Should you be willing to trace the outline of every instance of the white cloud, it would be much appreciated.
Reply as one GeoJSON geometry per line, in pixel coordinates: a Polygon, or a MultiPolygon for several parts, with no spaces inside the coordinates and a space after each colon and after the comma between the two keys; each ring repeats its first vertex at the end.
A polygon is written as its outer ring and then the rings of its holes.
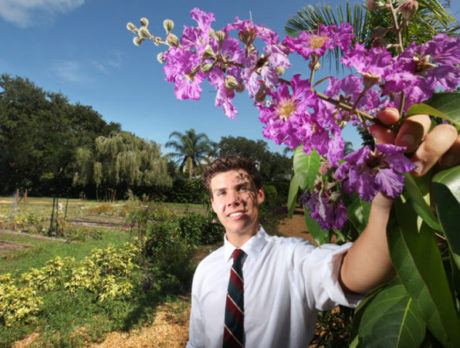
{"type": "Polygon", "coordinates": [[[70,82],[75,82],[79,83],[88,82],[90,79],[88,75],[85,71],[86,70],[84,65],[77,61],[60,61],[53,65],[52,70],[61,78],[70,82]]]}
{"type": "Polygon", "coordinates": [[[62,14],[67,13],[84,4],[85,0],[0,0],[0,16],[4,18],[5,20],[13,23],[23,28],[31,26],[38,20],[41,21],[45,19],[48,21],[52,20],[57,14],[62,14]]]}

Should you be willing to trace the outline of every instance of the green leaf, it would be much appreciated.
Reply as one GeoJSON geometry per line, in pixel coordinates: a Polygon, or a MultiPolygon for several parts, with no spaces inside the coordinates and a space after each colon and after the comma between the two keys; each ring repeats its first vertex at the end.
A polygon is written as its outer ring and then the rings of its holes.
{"type": "Polygon", "coordinates": [[[449,117],[454,119],[458,122],[460,122],[460,93],[456,92],[440,92],[442,93],[436,93],[427,101],[424,103],[442,112],[449,117]]]}
{"type": "Polygon", "coordinates": [[[458,268],[460,269],[460,235],[459,231],[460,203],[460,165],[438,173],[434,176],[432,186],[434,199],[438,216],[448,241],[450,247],[453,253],[453,258],[458,268]]]}
{"type": "Polygon", "coordinates": [[[299,182],[298,175],[296,174],[295,173],[290,182],[290,184],[288,196],[288,204],[287,202],[288,210],[288,218],[292,218],[296,204],[297,204],[297,199],[299,188],[299,182]]]}
{"type": "Polygon", "coordinates": [[[349,220],[357,231],[361,234],[367,225],[368,219],[371,203],[363,201],[357,194],[354,194],[350,197],[351,203],[345,202],[345,196],[344,198],[344,202],[347,208],[347,216],[349,220]]]}
{"type": "Polygon", "coordinates": [[[405,178],[405,182],[404,195],[408,198],[414,209],[425,222],[432,228],[438,231],[442,232],[442,229],[438,222],[436,217],[428,205],[413,177],[409,173],[404,174],[405,178]]]}
{"type": "Polygon", "coordinates": [[[458,126],[460,126],[460,93],[454,93],[456,92],[449,93],[440,93],[436,94],[429,100],[424,103],[412,105],[407,112],[407,116],[419,114],[427,114],[445,119],[449,121],[458,126]]]}
{"type": "Polygon", "coordinates": [[[304,215],[307,228],[308,231],[319,245],[323,244],[327,242],[329,237],[329,231],[327,230],[322,229],[319,225],[317,221],[309,217],[310,211],[304,209],[304,215]]]}
{"type": "Polygon", "coordinates": [[[357,316],[354,317],[359,319],[358,333],[359,337],[359,345],[366,347],[418,347],[424,339],[426,327],[424,322],[420,315],[415,303],[399,280],[397,280],[388,285],[357,309],[357,316]]]}
{"type": "Polygon", "coordinates": [[[418,232],[417,215],[409,202],[403,203],[400,197],[395,202],[394,208],[398,222],[388,228],[388,239],[392,261],[397,273],[408,292],[416,304],[431,333],[446,347],[460,347],[460,321],[456,311],[438,247],[433,234],[426,224],[423,224],[418,232]]]}
{"type": "Polygon", "coordinates": [[[320,157],[314,149],[309,156],[303,152],[303,147],[299,146],[294,153],[293,162],[294,172],[298,177],[298,183],[301,190],[313,187],[315,179],[320,167],[320,157]]]}

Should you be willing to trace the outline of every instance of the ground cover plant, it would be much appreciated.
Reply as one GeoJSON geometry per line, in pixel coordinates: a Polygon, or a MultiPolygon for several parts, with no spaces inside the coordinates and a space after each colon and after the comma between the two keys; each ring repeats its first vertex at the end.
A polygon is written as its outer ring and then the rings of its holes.
{"type": "MultiPolygon", "coordinates": [[[[39,334],[34,343],[39,345],[72,346],[83,346],[102,339],[110,332],[116,330],[126,330],[149,323],[155,316],[156,306],[167,301],[174,304],[176,297],[188,293],[194,268],[199,260],[195,255],[209,252],[209,248],[201,245],[222,241],[223,231],[200,206],[172,205],[143,202],[89,203],[87,207],[80,200],[74,216],[85,217],[89,214],[100,216],[110,216],[118,211],[123,212],[123,222],[133,228],[87,228],[94,236],[90,238],[75,239],[69,243],[59,239],[42,239],[30,234],[12,234],[6,231],[0,233],[0,240],[28,245],[24,250],[0,255],[0,345],[8,345],[34,332],[39,334]],[[189,212],[189,208],[201,208],[201,213],[189,212]]],[[[50,202],[49,198],[40,200],[50,202]]]]}
{"type": "MultiPolygon", "coordinates": [[[[328,7],[323,18],[311,8],[305,9],[298,20],[292,20],[295,26],[307,18],[305,28],[281,40],[275,32],[250,20],[237,19],[219,30],[212,27],[216,17],[197,8],[190,12],[198,26],[185,26],[181,37],[174,35],[174,22],[170,19],[164,20],[165,38],[150,33],[148,18],[141,18],[139,28],[130,22],[126,28],[135,34],[133,41],[136,46],[150,39],[154,44],[166,48],[156,56],[164,66],[165,79],[173,84],[177,99],[199,100],[202,92],[202,82],[207,81],[216,91],[215,104],[230,118],[235,118],[238,112],[233,101],[237,94],[246,90],[258,110],[264,136],[295,150],[293,162],[295,175],[292,179],[288,205],[292,213],[301,192],[307,226],[319,244],[335,239],[340,242],[356,239],[367,223],[370,202],[379,191],[395,200],[388,236],[390,253],[397,276],[396,280],[368,296],[356,312],[353,345],[365,346],[377,341],[386,346],[418,346],[422,344],[454,347],[460,345],[460,317],[459,296],[460,248],[456,217],[460,212],[460,165],[437,172],[439,168],[415,180],[408,172],[423,172],[404,155],[407,147],[388,144],[367,143],[360,149],[345,156],[342,131],[347,123],[357,127],[370,139],[369,129],[379,124],[377,113],[384,107],[406,119],[414,115],[428,114],[433,127],[448,125],[456,137],[460,128],[460,38],[454,34],[458,28],[449,28],[452,19],[438,1],[392,0],[377,1],[367,0],[367,13],[362,13],[363,7],[354,8],[365,20],[354,28],[348,21],[352,11],[339,12],[338,21],[328,7]],[[337,62],[355,71],[341,78],[331,75],[317,82],[315,74],[326,55],[335,53],[339,58],[337,62]],[[293,53],[305,59],[305,71],[287,74],[293,53]],[[318,90],[323,83],[327,84],[323,91],[318,90]]],[[[398,131],[401,121],[391,129],[398,131]]]]}

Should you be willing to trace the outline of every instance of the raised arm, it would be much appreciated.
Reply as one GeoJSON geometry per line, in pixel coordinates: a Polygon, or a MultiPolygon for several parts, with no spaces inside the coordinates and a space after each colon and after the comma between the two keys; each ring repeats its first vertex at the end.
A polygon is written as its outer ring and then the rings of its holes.
{"type": "MultiPolygon", "coordinates": [[[[392,277],[393,273],[386,235],[386,229],[393,200],[379,193],[372,202],[368,225],[344,257],[340,274],[340,281],[345,290],[360,293],[366,293],[392,277]]],[[[412,174],[416,176],[422,176],[438,162],[443,167],[448,167],[460,163],[460,137],[454,127],[446,124],[436,126],[429,132],[431,124],[429,117],[425,115],[418,115],[407,118],[397,135],[383,127],[375,125],[371,130],[378,143],[394,143],[398,146],[407,146],[407,153],[411,153],[411,159],[417,167],[412,174]]],[[[399,115],[396,109],[384,109],[378,116],[381,121],[386,124],[392,124],[398,121],[399,115]]]]}

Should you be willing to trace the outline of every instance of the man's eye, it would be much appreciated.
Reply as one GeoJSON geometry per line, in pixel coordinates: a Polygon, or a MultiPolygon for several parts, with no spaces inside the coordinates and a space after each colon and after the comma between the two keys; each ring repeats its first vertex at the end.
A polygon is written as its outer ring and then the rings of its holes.
{"type": "Polygon", "coordinates": [[[249,190],[248,189],[247,187],[241,187],[240,190],[241,191],[245,192],[249,190]]]}
{"type": "Polygon", "coordinates": [[[220,191],[217,193],[217,196],[223,196],[225,193],[226,192],[220,191]]]}

